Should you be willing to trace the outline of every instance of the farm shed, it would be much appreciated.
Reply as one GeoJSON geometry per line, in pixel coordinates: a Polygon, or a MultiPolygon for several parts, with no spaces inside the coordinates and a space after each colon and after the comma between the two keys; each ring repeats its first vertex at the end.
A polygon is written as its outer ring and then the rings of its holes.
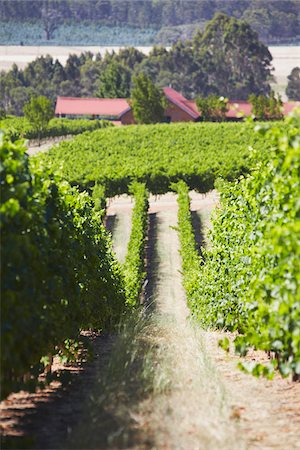
{"type": "Polygon", "coordinates": [[[127,124],[134,123],[132,111],[130,106],[126,99],[116,99],[94,98],[59,97],[57,97],[55,112],[55,116],[62,117],[87,116],[96,119],[103,119],[115,121],[119,121],[123,124],[127,124]]]}

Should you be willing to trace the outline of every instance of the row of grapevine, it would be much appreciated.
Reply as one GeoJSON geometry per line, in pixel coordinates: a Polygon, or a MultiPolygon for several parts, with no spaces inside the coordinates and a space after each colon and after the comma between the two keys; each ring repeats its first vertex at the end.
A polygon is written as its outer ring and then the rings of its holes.
{"type": "MultiPolygon", "coordinates": [[[[205,251],[205,263],[201,266],[196,283],[193,271],[191,281],[195,286],[191,291],[188,284],[188,299],[193,316],[197,318],[203,326],[239,332],[234,342],[236,352],[241,355],[247,354],[249,348],[260,349],[270,353],[273,358],[265,365],[253,362],[241,364],[243,369],[256,375],[272,376],[276,368],[284,376],[291,375],[295,379],[300,377],[300,117],[287,118],[285,129],[275,125],[259,126],[257,131],[271,144],[270,149],[264,160],[258,157],[257,166],[249,176],[243,177],[233,183],[223,183],[221,190],[221,207],[215,214],[211,237],[212,247],[205,251]]],[[[194,265],[194,253],[185,255],[194,265]]],[[[229,342],[226,338],[222,345],[228,348],[229,342]]],[[[191,233],[182,228],[188,239],[191,233]]],[[[187,216],[187,203],[185,210],[187,216]]]]}
{"type": "Polygon", "coordinates": [[[81,328],[109,329],[118,321],[125,307],[125,294],[123,273],[112,252],[110,240],[101,222],[101,213],[94,210],[92,200],[87,193],[83,192],[61,180],[49,170],[47,166],[27,157],[25,145],[19,141],[12,143],[2,135],[0,144],[1,160],[1,208],[1,294],[2,304],[1,327],[2,336],[1,373],[2,397],[20,386],[25,375],[30,378],[32,383],[36,383],[42,356],[56,353],[58,347],[63,346],[67,339],[76,339],[81,328]]]}
{"type": "Polygon", "coordinates": [[[128,245],[126,259],[123,267],[125,280],[126,298],[127,303],[133,306],[139,304],[139,299],[144,281],[146,276],[145,269],[145,246],[148,228],[148,193],[144,184],[135,182],[129,188],[130,193],[134,195],[134,199],[135,203],[132,215],[132,226],[130,238],[128,245]]]}
{"type": "MultiPolygon", "coordinates": [[[[87,131],[92,131],[110,126],[112,126],[111,122],[100,120],[77,119],[75,120],[63,118],[53,118],[49,123],[48,127],[40,137],[42,138],[72,135],[77,135],[87,131]]],[[[13,142],[21,137],[28,139],[34,139],[38,138],[36,131],[33,130],[28,120],[24,117],[14,117],[13,116],[0,120],[0,129],[4,130],[13,142]]]]}
{"type": "Polygon", "coordinates": [[[192,223],[192,219],[190,209],[189,188],[185,182],[181,180],[178,183],[171,186],[173,190],[177,192],[178,196],[177,198],[178,208],[178,229],[180,244],[180,251],[182,262],[183,285],[185,289],[188,300],[193,295],[199,273],[200,267],[203,261],[196,246],[195,236],[192,223]]]}
{"type": "Polygon", "coordinates": [[[39,156],[48,160],[54,168],[59,168],[63,163],[63,174],[70,183],[78,185],[82,188],[91,188],[95,183],[104,184],[108,197],[128,192],[128,187],[132,181],[139,181],[145,183],[149,191],[155,194],[168,192],[171,183],[182,179],[192,188],[204,193],[213,188],[216,179],[220,177],[229,180],[234,180],[241,174],[247,173],[252,166],[252,149],[259,149],[264,152],[268,152],[268,147],[264,148],[261,144],[261,137],[253,133],[254,124],[249,123],[180,123],[171,125],[165,124],[108,128],[80,136],[69,142],[64,142],[49,151],[47,155],[39,156]]]}

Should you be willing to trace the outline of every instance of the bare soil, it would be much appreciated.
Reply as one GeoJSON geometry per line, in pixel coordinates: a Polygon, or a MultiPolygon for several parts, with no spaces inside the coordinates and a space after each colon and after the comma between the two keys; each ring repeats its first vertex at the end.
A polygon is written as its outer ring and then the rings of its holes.
{"type": "Polygon", "coordinates": [[[106,365],[114,339],[113,335],[102,335],[85,331],[84,335],[88,338],[94,354],[94,358],[92,362],[83,361],[76,364],[62,365],[56,357],[52,370],[59,372],[61,381],[53,381],[48,388],[32,393],[22,391],[12,394],[5,400],[0,403],[0,415],[1,448],[6,449],[59,449],[66,440],[73,430],[82,419],[83,406],[95,382],[97,376],[106,365]]]}

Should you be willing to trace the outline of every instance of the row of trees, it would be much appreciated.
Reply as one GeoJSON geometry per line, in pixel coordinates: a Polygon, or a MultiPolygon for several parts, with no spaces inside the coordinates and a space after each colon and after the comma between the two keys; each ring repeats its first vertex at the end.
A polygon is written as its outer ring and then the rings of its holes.
{"type": "Polygon", "coordinates": [[[248,24],[219,13],[206,27],[203,34],[199,31],[192,40],[183,42],[180,40],[168,50],[162,47],[154,47],[148,56],[133,48],[122,49],[117,53],[107,54],[103,57],[88,52],[80,55],[70,55],[64,67],[50,56],[41,57],[30,63],[23,71],[14,66],[8,73],[2,72],[0,76],[0,107],[8,113],[21,114],[24,104],[28,102],[32,95],[46,95],[54,105],[57,95],[69,96],[114,97],[130,97],[134,77],[142,73],[150,77],[158,87],[171,86],[189,98],[195,98],[196,96],[223,95],[230,98],[247,99],[250,94],[270,94],[271,68],[272,57],[267,47],[260,42],[257,35],[248,24]]]}
{"type": "Polygon", "coordinates": [[[263,40],[276,41],[299,38],[299,5],[297,0],[273,1],[256,0],[250,2],[246,0],[199,0],[195,1],[189,0],[105,0],[32,0],[24,2],[23,0],[0,0],[0,20],[42,21],[47,39],[51,39],[55,27],[60,25],[65,21],[89,21],[112,26],[116,25],[146,28],[152,27],[157,28],[178,26],[184,24],[200,23],[211,19],[216,12],[222,12],[247,21],[259,34],[263,40]]]}

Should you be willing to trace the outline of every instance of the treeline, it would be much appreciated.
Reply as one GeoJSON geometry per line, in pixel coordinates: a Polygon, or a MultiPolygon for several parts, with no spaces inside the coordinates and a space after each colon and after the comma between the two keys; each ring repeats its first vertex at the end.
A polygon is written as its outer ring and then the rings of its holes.
{"type": "Polygon", "coordinates": [[[61,25],[67,21],[78,21],[96,22],[103,25],[116,26],[130,26],[142,28],[153,27],[158,29],[199,22],[204,22],[211,19],[216,12],[223,12],[234,17],[248,21],[259,34],[262,39],[269,42],[299,39],[299,4],[297,0],[287,0],[282,2],[257,0],[250,2],[246,0],[199,0],[195,1],[189,0],[125,0],[121,1],[117,0],[50,0],[42,1],[38,0],[28,1],[16,0],[18,1],[0,0],[0,20],[5,21],[11,20],[20,21],[42,21],[49,26],[49,20],[61,25]]]}
{"type": "Polygon", "coordinates": [[[22,114],[23,107],[29,100],[32,95],[46,95],[54,104],[58,95],[62,96],[124,98],[130,97],[133,76],[143,73],[149,76],[158,87],[171,86],[189,98],[213,94],[225,96],[232,99],[248,99],[250,94],[269,94],[270,90],[272,56],[265,45],[260,42],[257,35],[248,24],[218,13],[208,24],[203,33],[199,31],[192,40],[184,42],[180,40],[168,50],[162,47],[154,47],[148,56],[133,48],[126,48],[117,53],[107,54],[103,57],[87,52],[80,55],[70,55],[64,67],[58,60],[54,61],[51,56],[41,57],[32,62],[22,71],[15,64],[9,72],[0,72],[0,109],[10,114],[22,114]]]}

